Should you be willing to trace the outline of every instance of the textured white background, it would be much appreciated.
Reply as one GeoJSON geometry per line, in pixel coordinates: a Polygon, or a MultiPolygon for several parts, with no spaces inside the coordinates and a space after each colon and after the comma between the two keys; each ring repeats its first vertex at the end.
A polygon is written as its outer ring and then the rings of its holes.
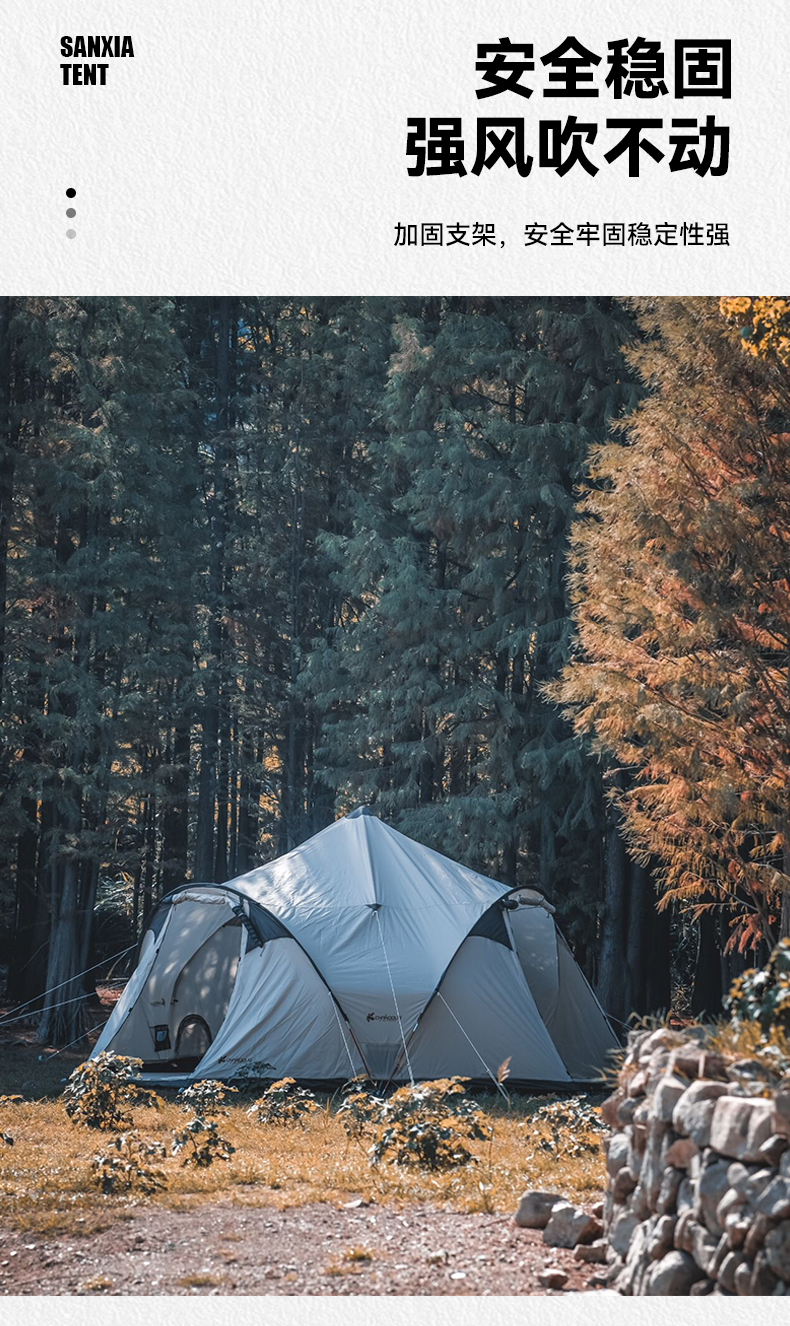
{"type": "Polygon", "coordinates": [[[685,1299],[679,1304],[662,1299],[629,1299],[607,1291],[592,1294],[551,1297],[496,1297],[479,1304],[475,1297],[373,1298],[364,1296],[235,1298],[201,1297],[155,1299],[151,1298],[90,1297],[3,1300],[3,1321],[12,1326],[140,1326],[152,1326],[165,1320],[168,1326],[275,1326],[376,1326],[385,1319],[387,1326],[679,1326],[746,1326],[754,1321],[769,1326],[787,1321],[787,1310],[780,1301],[749,1306],[737,1302],[725,1305],[720,1297],[685,1299]]]}
{"type": "Polygon", "coordinates": [[[4,293],[329,293],[740,293],[780,287],[789,273],[786,240],[788,189],[785,101],[790,6],[761,0],[634,0],[593,4],[588,0],[488,0],[484,5],[454,0],[143,0],[123,4],[75,0],[3,0],[1,23],[0,131],[2,220],[0,287],[4,293]],[[406,174],[405,135],[408,115],[462,115],[468,134],[478,113],[591,117],[607,147],[606,114],[654,114],[657,104],[663,116],[713,113],[733,129],[730,172],[713,180],[646,161],[642,179],[630,180],[622,158],[591,179],[576,166],[564,179],[537,167],[526,181],[499,166],[479,178],[412,178],[406,174]],[[732,101],[691,99],[565,101],[509,94],[477,102],[476,42],[505,36],[534,41],[536,58],[571,33],[604,56],[608,39],[640,35],[666,42],[669,79],[673,38],[731,37],[734,44],[732,101]],[[524,249],[524,222],[679,221],[729,221],[733,247],[727,249],[524,249]],[[136,58],[111,62],[106,88],[62,87],[59,40],[61,33],[132,33],[136,58]],[[397,249],[392,244],[397,221],[494,221],[507,244],[504,249],[397,249]],[[65,187],[77,187],[77,239],[66,240],[65,187]]]}

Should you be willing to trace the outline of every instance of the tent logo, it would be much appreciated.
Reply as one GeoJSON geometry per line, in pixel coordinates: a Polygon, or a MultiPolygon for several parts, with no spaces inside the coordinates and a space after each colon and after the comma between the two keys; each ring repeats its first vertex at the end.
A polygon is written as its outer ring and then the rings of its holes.
{"type": "Polygon", "coordinates": [[[366,1017],[367,1022],[377,1021],[394,1022],[398,1021],[397,1015],[391,1014],[377,1014],[373,1012],[369,1012],[366,1017]]]}

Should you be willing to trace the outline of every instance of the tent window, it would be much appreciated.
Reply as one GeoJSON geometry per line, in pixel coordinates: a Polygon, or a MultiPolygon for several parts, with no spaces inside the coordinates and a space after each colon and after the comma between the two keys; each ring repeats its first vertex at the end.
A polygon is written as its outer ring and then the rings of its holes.
{"type": "Polygon", "coordinates": [[[150,919],[147,929],[157,939],[169,915],[170,903],[163,902],[157,908],[150,919]]]}
{"type": "Polygon", "coordinates": [[[171,1048],[170,1030],[167,1024],[155,1025],[152,1032],[154,1043],[154,1047],[157,1052],[166,1050],[171,1048]]]}

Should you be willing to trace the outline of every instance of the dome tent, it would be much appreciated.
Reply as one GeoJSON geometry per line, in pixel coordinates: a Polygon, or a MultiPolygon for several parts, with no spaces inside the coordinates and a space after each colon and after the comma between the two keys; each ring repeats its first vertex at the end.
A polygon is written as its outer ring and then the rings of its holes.
{"type": "Polygon", "coordinates": [[[143,1059],[147,1071],[177,1067],[193,1078],[230,1078],[265,1063],[267,1076],[329,1081],[365,1074],[380,1083],[458,1075],[476,1079],[490,1078],[508,1057],[512,1084],[558,1085],[595,1079],[616,1039],[593,993],[554,924],[551,907],[535,892],[510,889],[402,835],[363,808],[336,822],[288,854],[225,885],[186,885],[163,899],[149,920],[135,970],[92,1053],[108,1050],[143,1059]]]}

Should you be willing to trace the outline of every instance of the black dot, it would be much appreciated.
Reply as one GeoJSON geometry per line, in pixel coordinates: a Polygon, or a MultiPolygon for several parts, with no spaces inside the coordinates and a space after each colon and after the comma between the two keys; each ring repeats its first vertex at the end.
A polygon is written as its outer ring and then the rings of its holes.
{"type": "Polygon", "coordinates": [[[66,197],[72,198],[76,196],[76,189],[70,187],[66,191],[66,197]]]}

